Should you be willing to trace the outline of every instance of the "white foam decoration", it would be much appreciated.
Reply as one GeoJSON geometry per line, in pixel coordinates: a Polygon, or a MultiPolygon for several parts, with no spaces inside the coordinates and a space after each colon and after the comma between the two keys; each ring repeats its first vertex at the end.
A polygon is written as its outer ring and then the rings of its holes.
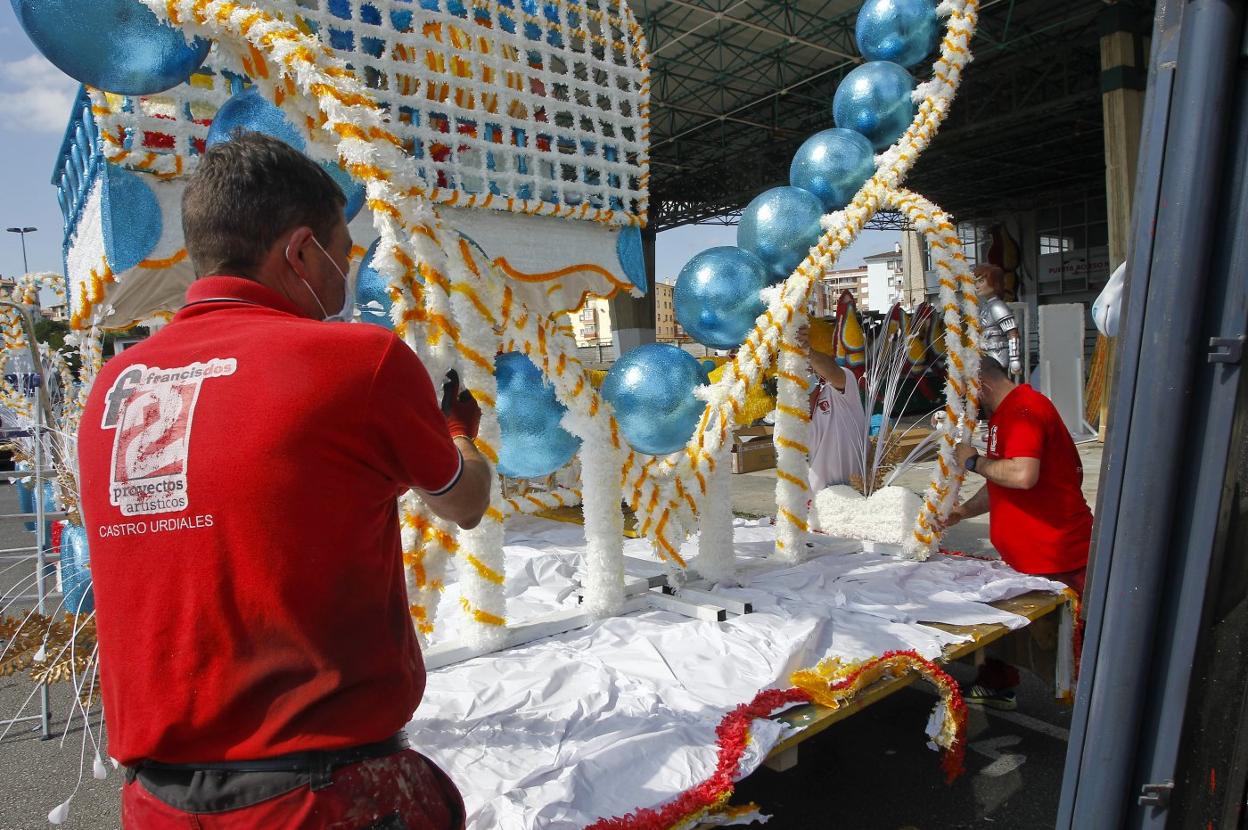
{"type": "MultiPolygon", "coordinates": [[[[475,528],[458,533],[460,582],[471,612],[502,620],[506,619],[506,601],[503,584],[503,504],[499,476],[490,475],[490,508],[475,528]]],[[[492,359],[499,349],[499,337],[495,332],[495,320],[489,320],[490,325],[462,326],[458,335],[466,354],[475,358],[458,361],[461,383],[479,401],[496,401],[498,394],[492,359]]],[[[479,300],[490,310],[501,307],[501,285],[498,281],[481,279],[479,268],[475,276],[465,257],[465,246],[451,245],[449,254],[450,277],[457,284],[474,286],[479,300]]],[[[491,651],[501,646],[507,634],[503,625],[469,625],[466,638],[471,646],[481,651],[491,651]]],[[[477,439],[478,445],[496,449],[502,446],[500,426],[497,417],[481,418],[477,439]]],[[[473,320],[477,312],[468,296],[462,292],[453,292],[448,297],[452,314],[457,321],[473,320]]]]}
{"type": "Polygon", "coordinates": [[[580,478],[578,473],[576,487],[557,486],[549,490],[526,490],[522,495],[504,498],[504,515],[509,518],[515,516],[528,515],[561,508],[579,506],[582,501],[582,491],[579,486],[580,478]]]}
{"type": "Polygon", "coordinates": [[[847,485],[835,485],[816,492],[813,501],[813,510],[817,513],[820,530],[828,535],[901,546],[910,538],[914,520],[922,505],[921,497],[904,487],[890,486],[881,488],[866,497],[847,485]]]}
{"type": "Polygon", "coordinates": [[[700,575],[714,582],[733,581],[736,573],[736,559],[733,542],[731,498],[731,471],[729,459],[725,457],[718,461],[708,480],[707,498],[699,519],[698,555],[691,565],[700,575]]]}
{"type": "MultiPolygon", "coordinates": [[[[474,6],[461,18],[445,0],[436,9],[394,0],[344,0],[331,9],[330,0],[253,3],[254,7],[295,21],[353,69],[363,86],[384,107],[386,125],[415,155],[405,167],[435,189],[434,201],[523,213],[546,212],[622,225],[644,220],[647,205],[649,66],[643,34],[624,0],[596,3],[568,0],[545,7],[556,11],[556,21],[492,3],[474,6]],[[412,16],[410,32],[395,29],[393,14],[412,16]],[[516,24],[511,35],[502,28],[504,15],[516,24]],[[538,39],[528,39],[524,27],[537,26],[538,39]]],[[[230,95],[223,71],[258,76],[251,53],[220,42],[196,80],[155,96],[128,98],[93,92],[92,101],[107,156],[118,163],[164,175],[179,175],[192,169],[198,157],[193,149],[208,133],[204,123],[230,95]],[[167,136],[174,146],[148,146],[139,138],[147,134],[167,136]]],[[[350,147],[335,149],[331,133],[313,132],[307,151],[316,158],[361,161],[350,147]]],[[[301,97],[284,95],[282,105],[301,132],[316,106],[301,97]]],[[[278,27],[264,20],[251,27],[260,36],[278,27]]],[[[180,24],[193,25],[189,10],[182,5],[180,24]]]]}
{"type": "Polygon", "coordinates": [[[109,773],[107,767],[97,752],[94,757],[93,762],[93,777],[97,780],[103,780],[107,779],[109,773]]]}
{"type": "Polygon", "coordinates": [[[588,374],[574,352],[575,345],[568,337],[559,337],[550,315],[513,304],[508,318],[503,322],[505,333],[502,351],[523,351],[552,383],[557,399],[568,409],[562,420],[564,428],[581,439],[582,502],[587,538],[585,569],[585,601],[587,610],[598,617],[616,613],[623,602],[623,517],[620,506],[623,494],[621,476],[626,451],[608,403],[592,390],[588,374]]]}
{"type": "MultiPolygon", "coordinates": [[[[251,25],[245,36],[252,48],[263,50],[273,66],[291,65],[298,90],[285,80],[295,110],[318,114],[326,133],[343,132],[336,145],[339,157],[364,169],[385,171],[386,176],[366,175],[369,199],[387,208],[375,218],[385,248],[401,241],[409,262],[417,264],[427,278],[419,288],[403,266],[389,258],[380,265],[400,295],[395,305],[395,323],[435,376],[465,355],[458,332],[487,322],[479,313],[460,320],[465,306],[448,298],[447,287],[468,288],[448,264],[448,246],[454,241],[426,198],[436,199],[399,150],[378,137],[387,126],[381,114],[367,105],[372,93],[353,78],[327,72],[343,65],[316,52],[309,58],[299,51],[315,44],[273,16],[251,25]],[[444,333],[436,326],[411,324],[410,314],[450,324],[444,333]]],[[[798,325],[815,275],[834,261],[871,215],[891,198],[900,196],[896,188],[936,131],[949,100],[931,98],[921,103],[913,123],[888,156],[892,164],[878,171],[776,295],[722,380],[724,390],[741,390],[775,360],[777,352],[793,357],[791,329],[798,325]]],[[[631,475],[622,483],[639,509],[641,525],[656,549],[674,553],[706,498],[706,477],[726,450],[732,396],[710,394],[707,398],[721,402],[707,414],[686,451],[643,465],[629,452],[624,465],[631,475]]],[[[143,0],[159,15],[178,14],[193,32],[211,37],[224,33],[219,42],[242,43],[242,21],[253,9],[276,10],[282,5],[258,0],[251,8],[213,0],[201,6],[188,0],[143,0]],[[187,23],[192,14],[199,14],[198,22],[187,23]]],[[[936,68],[956,83],[965,60],[976,3],[955,4],[936,68]]],[[[804,422],[799,416],[780,420],[776,439],[782,450],[781,477],[804,478],[805,456],[795,448],[802,438],[791,421],[804,422]]],[[[557,370],[564,375],[563,394],[579,400],[581,414],[590,402],[588,417],[610,422],[610,410],[596,394],[569,388],[580,369],[564,373],[565,360],[557,370]]],[[[552,372],[547,348],[558,340],[547,326],[544,338],[521,337],[525,349],[541,352],[543,371],[552,372]]],[[[802,494],[780,489],[778,503],[799,525],[802,494]]],[[[530,302],[536,316],[541,301],[530,294],[513,306],[513,316],[528,315],[530,302]]],[[[780,387],[805,384],[800,374],[788,371],[780,387]]],[[[260,84],[267,95],[276,98],[278,78],[260,84]]],[[[778,533],[781,547],[790,529],[778,533]]],[[[790,399],[788,410],[800,412],[790,399]]]]}
{"type": "Polygon", "coordinates": [[[102,176],[97,176],[82,206],[74,232],[66,247],[66,277],[69,308],[71,315],[82,312],[83,292],[93,270],[99,272],[106,261],[103,236],[102,213],[102,176]]]}
{"type": "MultiPolygon", "coordinates": [[[[804,321],[803,313],[814,278],[830,266],[875,212],[892,201],[913,196],[899,190],[900,184],[935,134],[953,96],[961,69],[969,59],[969,42],[978,5],[974,0],[950,5],[951,16],[934,74],[944,74],[952,83],[921,103],[909,128],[883,156],[887,166],[881,166],[837,218],[828,219],[824,236],[783,285],[783,291],[766,310],[720,381],[729,386],[739,375],[748,381],[756,377],[759,366],[776,359],[775,329],[782,329],[785,336],[804,321]],[[755,355],[760,345],[766,348],[762,355],[755,355]]],[[[801,555],[791,548],[805,529],[805,492],[793,482],[805,479],[807,458],[800,448],[804,445],[806,422],[800,417],[778,417],[775,438],[778,470],[777,499],[778,518],[777,555],[786,558],[801,555]]],[[[799,393],[805,387],[805,370],[791,351],[780,350],[779,405],[798,411],[804,404],[799,393]]],[[[694,436],[683,459],[654,471],[655,476],[674,475],[689,483],[703,470],[705,455],[711,454],[705,439],[716,431],[709,429],[694,436]]],[[[657,513],[671,509],[671,501],[643,499],[642,504],[655,506],[645,518],[653,519],[657,513]]],[[[947,511],[951,488],[945,485],[939,498],[938,511],[947,511]]],[[[723,424],[729,415],[722,408],[709,420],[723,424]]],[[[966,315],[965,304],[955,303],[954,317],[966,315]]],[[[700,507],[705,501],[700,488],[693,490],[700,507]]],[[[662,490],[657,484],[647,483],[648,493],[662,490]]]]}
{"type": "Polygon", "coordinates": [[[48,814],[48,821],[53,825],[62,825],[68,819],[71,798],[61,803],[52,809],[48,814]]]}
{"type": "Polygon", "coordinates": [[[428,645],[429,636],[436,624],[439,602],[451,553],[443,541],[454,537],[454,526],[434,516],[414,492],[410,491],[400,498],[401,541],[405,566],[405,578],[409,602],[412,608],[416,630],[423,646],[428,645]],[[431,532],[427,533],[417,530],[417,525],[429,528],[431,532]]]}

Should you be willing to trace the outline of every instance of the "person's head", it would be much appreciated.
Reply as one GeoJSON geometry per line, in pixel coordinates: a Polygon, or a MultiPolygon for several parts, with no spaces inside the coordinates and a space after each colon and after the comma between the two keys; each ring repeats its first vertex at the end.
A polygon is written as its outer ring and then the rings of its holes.
{"type": "Polygon", "coordinates": [[[238,132],[228,141],[216,144],[203,153],[182,197],[182,223],[187,249],[197,276],[229,275],[249,278],[284,294],[309,318],[320,319],[345,308],[351,243],[344,216],[345,195],[331,177],[307,156],[275,138],[253,132],[238,132]]]}
{"type": "Polygon", "coordinates": [[[993,358],[984,354],[981,358],[979,376],[981,388],[980,403],[985,414],[991,414],[1017,385],[1010,378],[1004,367],[993,358]]]}
{"type": "Polygon", "coordinates": [[[975,266],[973,270],[976,290],[980,297],[999,296],[1004,292],[1004,271],[998,266],[986,263],[975,266]]]}

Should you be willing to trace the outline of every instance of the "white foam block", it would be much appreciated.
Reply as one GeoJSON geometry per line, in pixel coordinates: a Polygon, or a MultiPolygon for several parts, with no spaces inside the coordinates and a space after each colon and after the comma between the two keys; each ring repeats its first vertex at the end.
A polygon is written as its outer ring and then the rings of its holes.
{"type": "Polygon", "coordinates": [[[814,506],[820,530],[830,535],[895,545],[901,545],[908,538],[922,504],[920,497],[906,488],[895,486],[880,488],[867,499],[847,485],[835,485],[822,490],[815,496],[814,506]]]}

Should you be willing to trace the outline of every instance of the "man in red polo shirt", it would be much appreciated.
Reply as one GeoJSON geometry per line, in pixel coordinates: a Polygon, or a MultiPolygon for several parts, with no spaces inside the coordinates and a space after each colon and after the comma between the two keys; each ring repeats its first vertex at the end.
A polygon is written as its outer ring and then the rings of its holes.
{"type": "Polygon", "coordinates": [[[477,524],[488,505],[491,470],[473,444],[480,412],[466,393],[440,403],[424,366],[395,335],[375,326],[324,321],[347,319],[355,299],[347,278],[351,246],[339,188],[316,164],[278,140],[245,132],[203,154],[183,196],[184,239],[199,278],[188,291],[186,304],[166,328],[105,364],[94,383],[79,432],[81,508],[90,541],[109,754],[128,768],[121,813],[126,828],[451,828],[463,825],[462,801],[446,774],[403,743],[401,732],[424,693],[425,672],[407,607],[396,498],[415,488],[433,512],[466,528],[477,524]]]}
{"type": "MultiPolygon", "coordinates": [[[[985,355],[981,365],[981,405],[989,416],[986,455],[982,456],[966,442],[956,447],[955,458],[969,471],[984,477],[987,485],[951,512],[946,527],[988,511],[991,541],[1005,562],[1021,573],[1040,575],[1065,583],[1079,593],[1083,592],[1093,518],[1082,491],[1083,471],[1079,454],[1065,425],[1051,401],[1028,385],[1014,383],[999,363],[985,355]]],[[[966,701],[1004,708],[1014,708],[1013,687],[1019,684],[1017,669],[991,657],[984,665],[966,701]]]]}

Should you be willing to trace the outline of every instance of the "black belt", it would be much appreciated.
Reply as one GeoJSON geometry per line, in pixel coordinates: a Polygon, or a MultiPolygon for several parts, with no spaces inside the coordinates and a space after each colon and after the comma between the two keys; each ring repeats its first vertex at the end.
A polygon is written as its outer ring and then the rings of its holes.
{"type": "Polygon", "coordinates": [[[148,760],[144,760],[129,768],[130,777],[142,770],[191,773],[209,771],[244,773],[282,772],[311,774],[312,789],[320,789],[332,781],[332,770],[367,760],[390,756],[409,748],[405,734],[400,732],[381,741],[335,750],[303,752],[268,758],[251,760],[173,764],[148,760]]]}

